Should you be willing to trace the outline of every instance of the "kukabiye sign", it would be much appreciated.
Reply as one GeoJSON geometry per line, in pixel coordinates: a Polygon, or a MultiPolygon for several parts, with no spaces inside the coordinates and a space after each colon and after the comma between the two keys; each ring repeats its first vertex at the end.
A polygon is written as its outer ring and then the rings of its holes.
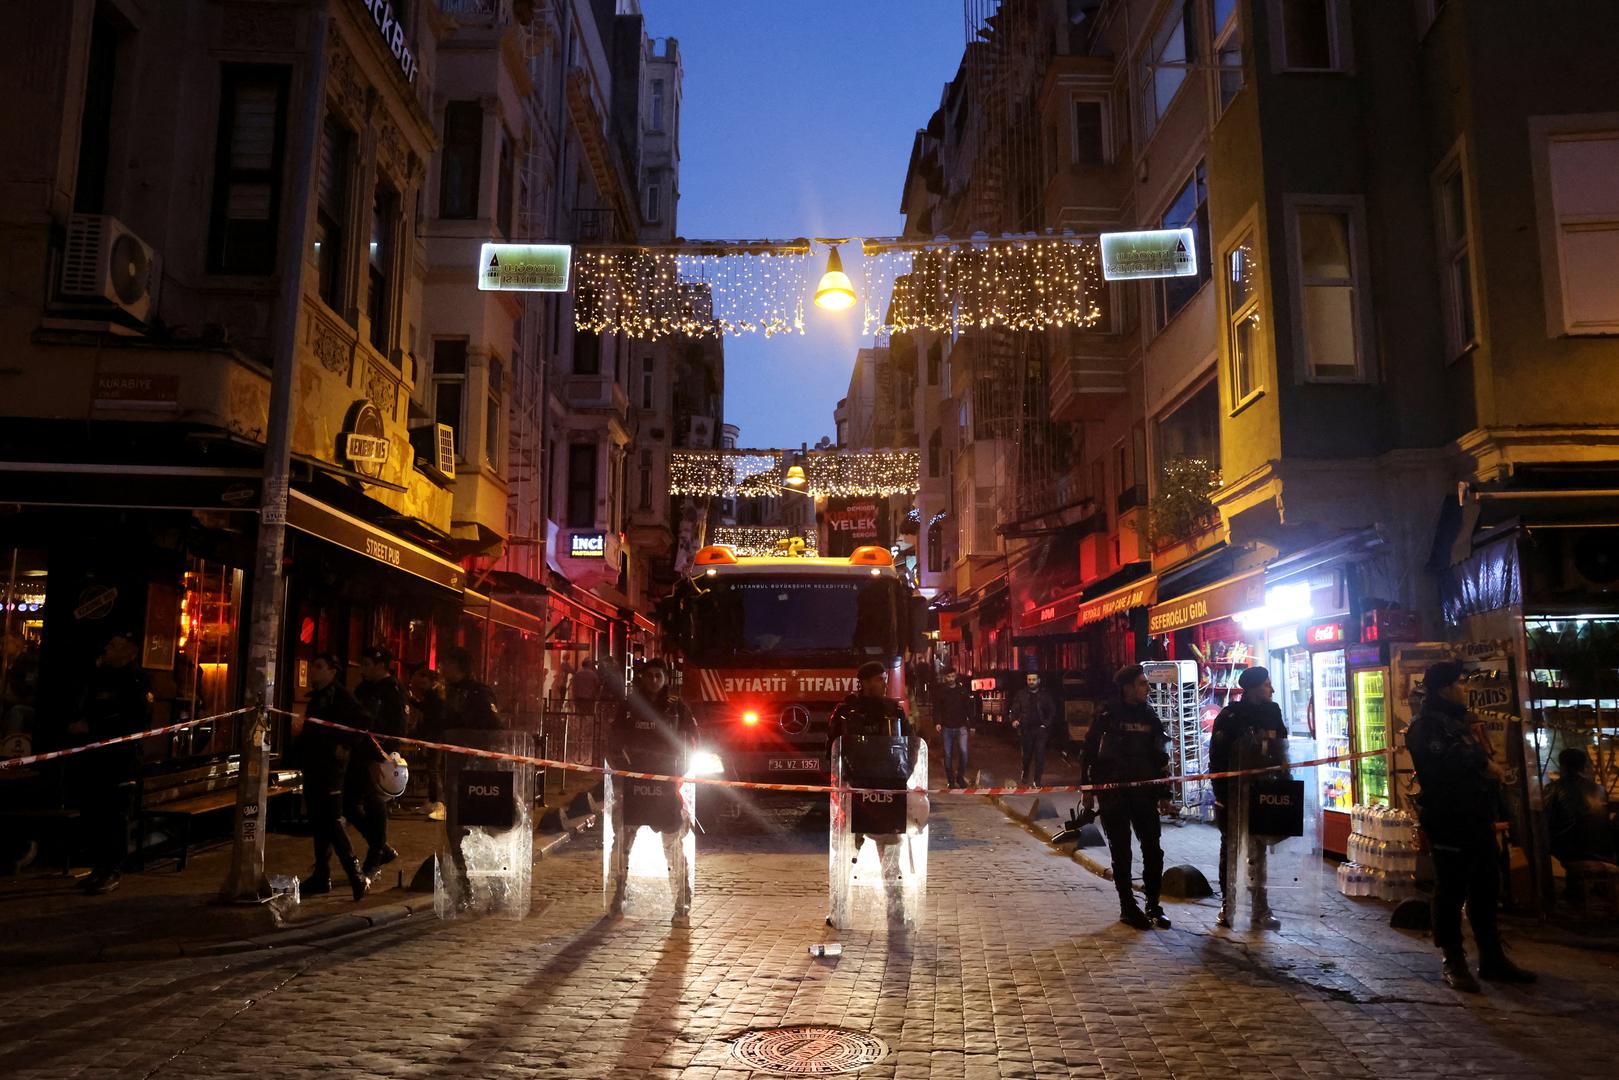
{"type": "Polygon", "coordinates": [[[1198,272],[1193,228],[1189,228],[1112,233],[1102,233],[1099,239],[1104,280],[1122,280],[1187,276],[1195,276],[1198,272]]]}
{"type": "Polygon", "coordinates": [[[567,245],[510,244],[482,244],[479,263],[478,288],[485,291],[521,291],[564,292],[568,291],[572,248],[567,245]]]}

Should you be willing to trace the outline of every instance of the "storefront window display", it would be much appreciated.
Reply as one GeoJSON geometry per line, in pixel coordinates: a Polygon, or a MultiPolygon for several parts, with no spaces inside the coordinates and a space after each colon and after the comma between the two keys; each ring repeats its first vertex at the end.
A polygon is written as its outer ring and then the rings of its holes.
{"type": "Polygon", "coordinates": [[[0,568],[7,574],[0,585],[0,669],[0,751],[0,756],[14,756],[28,752],[33,733],[45,612],[47,575],[43,553],[12,548],[4,552],[5,563],[0,568]]]}
{"type": "Polygon", "coordinates": [[[1530,690],[1529,714],[1534,727],[1530,739],[1536,759],[1533,764],[1543,785],[1556,773],[1559,753],[1568,748],[1583,749],[1592,763],[1592,776],[1608,790],[1610,799],[1619,798],[1619,616],[1532,616],[1524,619],[1530,690]]]}
{"type": "MultiPolygon", "coordinates": [[[[188,704],[190,716],[210,716],[234,709],[239,694],[239,637],[244,571],[215,561],[192,557],[188,563],[177,598],[177,609],[169,604],[165,588],[149,588],[145,660],[160,659],[152,654],[164,650],[169,628],[158,624],[174,617],[172,647],[177,699],[188,704]]],[[[189,744],[183,752],[194,754],[229,753],[234,747],[234,726],[224,725],[217,728],[207,725],[184,733],[189,744]]]]}

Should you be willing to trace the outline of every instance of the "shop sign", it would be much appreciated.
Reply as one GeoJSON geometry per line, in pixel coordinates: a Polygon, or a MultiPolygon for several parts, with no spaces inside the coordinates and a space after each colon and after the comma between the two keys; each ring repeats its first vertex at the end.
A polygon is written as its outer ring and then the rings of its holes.
{"type": "Polygon", "coordinates": [[[177,374],[152,374],[110,371],[101,371],[95,375],[93,406],[97,408],[128,410],[167,410],[177,407],[179,401],[180,379],[177,374]]]}
{"type": "Polygon", "coordinates": [[[886,500],[871,498],[844,498],[834,497],[827,500],[821,516],[827,530],[827,543],[824,555],[835,558],[848,558],[857,547],[867,545],[887,546],[890,541],[888,522],[888,506],[886,500]]]}
{"type": "Polygon", "coordinates": [[[1312,625],[1306,629],[1305,644],[1311,647],[1341,645],[1347,642],[1349,637],[1345,623],[1340,620],[1312,625]]]}
{"type": "Polygon", "coordinates": [[[1135,608],[1151,606],[1157,600],[1157,578],[1153,577],[1087,602],[1078,609],[1078,625],[1083,627],[1135,608]]]}
{"type": "Polygon", "coordinates": [[[286,525],[320,538],[384,564],[458,592],[463,588],[464,574],[461,567],[382,531],[367,523],[329,507],[297,491],[290,491],[287,507],[286,525]]]}
{"type": "Polygon", "coordinates": [[[1120,280],[1196,276],[1198,272],[1193,229],[1187,228],[1107,233],[1100,234],[1100,248],[1104,280],[1120,280]]]}
{"type": "Polygon", "coordinates": [[[1234,616],[1239,612],[1262,608],[1265,603],[1265,583],[1263,570],[1256,570],[1155,606],[1149,611],[1149,634],[1156,636],[1208,622],[1234,616]]]}
{"type": "Polygon", "coordinates": [[[156,670],[172,670],[177,652],[181,613],[179,590],[172,586],[149,582],[147,590],[146,616],[142,642],[141,667],[156,670]]]}
{"type": "Polygon", "coordinates": [[[514,244],[485,243],[480,250],[478,288],[484,291],[517,291],[566,292],[569,286],[571,245],[514,244]]]}
{"type": "Polygon", "coordinates": [[[363,399],[351,406],[339,443],[340,455],[360,474],[373,478],[379,477],[389,457],[389,445],[380,409],[370,399],[363,399]]]}
{"type": "Polygon", "coordinates": [[[994,677],[984,677],[971,679],[970,687],[973,692],[994,692],[997,688],[997,679],[994,677]]]}
{"type": "Polygon", "coordinates": [[[362,0],[364,7],[368,10],[385,46],[394,58],[401,72],[408,82],[414,84],[419,70],[419,64],[405,40],[405,29],[392,4],[385,0],[362,0]]]}
{"type": "Polygon", "coordinates": [[[961,642],[963,638],[962,627],[958,624],[959,613],[953,612],[941,612],[938,614],[939,626],[938,633],[940,642],[961,642]]]}
{"type": "Polygon", "coordinates": [[[90,621],[104,619],[112,612],[118,598],[119,590],[112,586],[89,586],[81,592],[73,612],[76,621],[90,621]]]}
{"type": "Polygon", "coordinates": [[[345,437],[344,453],[348,461],[355,464],[365,463],[386,464],[389,456],[389,443],[385,438],[348,432],[345,437]]]}
{"type": "Polygon", "coordinates": [[[569,535],[569,555],[574,558],[584,558],[601,559],[605,557],[606,532],[600,531],[576,532],[569,535]]]}

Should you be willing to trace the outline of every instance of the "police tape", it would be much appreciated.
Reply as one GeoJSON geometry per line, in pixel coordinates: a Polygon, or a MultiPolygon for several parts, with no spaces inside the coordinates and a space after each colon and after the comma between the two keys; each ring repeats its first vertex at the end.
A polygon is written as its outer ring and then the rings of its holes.
{"type": "Polygon", "coordinates": [[[0,769],[21,767],[46,761],[58,759],[119,744],[133,742],[256,711],[256,707],[246,707],[234,710],[103,740],[94,741],[58,750],[17,757],[0,759],[0,769]]]}
{"type": "MultiPolygon", "coordinates": [[[[433,750],[547,768],[661,782],[688,783],[724,788],[815,794],[893,792],[892,788],[839,787],[821,784],[794,784],[720,779],[707,776],[677,776],[541,758],[401,736],[381,736],[389,742],[409,744],[433,750]]],[[[1138,780],[1083,785],[993,786],[928,789],[929,795],[997,796],[1051,794],[1087,794],[1146,787],[1156,787],[1269,774],[1389,755],[1387,749],[1332,755],[1327,757],[1239,770],[1186,774],[1138,780]]],[[[371,731],[316,717],[306,717],[305,721],[354,734],[376,737],[371,731]]],[[[269,710],[286,715],[296,715],[282,710],[269,710]]]]}

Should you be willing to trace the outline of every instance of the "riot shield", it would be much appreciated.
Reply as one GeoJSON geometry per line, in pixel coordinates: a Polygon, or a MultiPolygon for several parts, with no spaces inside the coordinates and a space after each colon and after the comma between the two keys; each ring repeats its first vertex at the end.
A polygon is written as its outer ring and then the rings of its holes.
{"type": "MultiPolygon", "coordinates": [[[[435,865],[435,911],[441,919],[476,913],[522,919],[530,911],[535,768],[528,765],[447,752],[445,758],[447,804],[445,827],[435,865]]],[[[519,756],[532,756],[532,733],[522,731],[451,730],[445,734],[444,742],[519,756]]]]}
{"type": "MultiPolygon", "coordinates": [[[[604,905],[608,914],[683,919],[689,914],[695,882],[695,836],[692,824],[694,817],[695,784],[647,780],[610,774],[604,777],[603,835],[604,905]]],[[[644,766],[638,771],[669,771],[674,775],[686,775],[686,761],[662,760],[635,763],[644,766]]]]}
{"type": "Polygon", "coordinates": [[[832,783],[839,790],[830,796],[829,885],[830,921],[837,929],[848,929],[859,923],[870,924],[884,919],[916,925],[925,904],[927,869],[928,769],[926,741],[916,737],[888,736],[853,736],[839,740],[831,747],[832,783]],[[894,776],[903,776],[903,787],[895,786],[894,776]],[[846,788],[877,788],[882,790],[850,791],[846,788]]]}
{"type": "MultiPolygon", "coordinates": [[[[1296,930],[1317,920],[1320,912],[1320,891],[1324,875],[1316,768],[1296,767],[1274,771],[1240,775],[1227,782],[1221,845],[1222,908],[1233,931],[1243,932],[1291,927],[1296,930]]],[[[1314,758],[1314,740],[1292,739],[1276,751],[1267,751],[1255,740],[1242,740],[1233,749],[1234,769],[1259,769],[1281,760],[1306,761],[1314,758]]]]}

